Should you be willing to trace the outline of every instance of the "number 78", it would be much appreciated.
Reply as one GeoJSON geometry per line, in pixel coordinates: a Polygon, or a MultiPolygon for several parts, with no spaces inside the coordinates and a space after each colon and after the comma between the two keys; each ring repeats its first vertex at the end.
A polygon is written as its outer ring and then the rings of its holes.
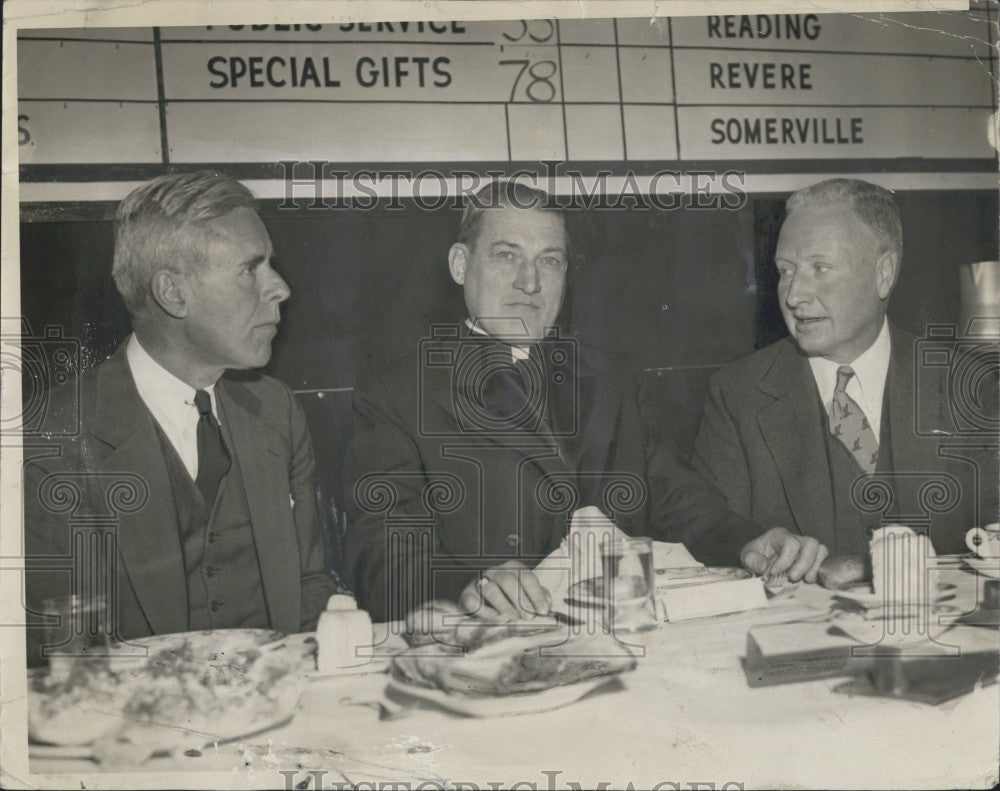
{"type": "Polygon", "coordinates": [[[525,88],[525,93],[531,102],[550,102],[554,100],[557,94],[556,85],[551,81],[557,72],[557,66],[555,62],[550,60],[543,60],[532,63],[529,59],[512,59],[498,61],[499,65],[519,66],[520,68],[512,86],[509,101],[514,102],[517,90],[526,71],[530,78],[525,88]]]}

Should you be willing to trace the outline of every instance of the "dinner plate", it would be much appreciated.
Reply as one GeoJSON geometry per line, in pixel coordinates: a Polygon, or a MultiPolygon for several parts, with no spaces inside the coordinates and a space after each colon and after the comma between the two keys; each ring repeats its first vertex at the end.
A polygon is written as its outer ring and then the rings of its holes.
{"type": "Polygon", "coordinates": [[[578,700],[593,690],[619,680],[617,675],[604,675],[535,692],[512,695],[472,697],[420,686],[393,678],[389,680],[388,689],[431,702],[450,711],[473,717],[485,718],[537,713],[561,708],[578,700]]]}
{"type": "Polygon", "coordinates": [[[29,708],[40,713],[29,718],[29,756],[55,758],[105,758],[119,751],[123,757],[133,744],[129,757],[153,754],[200,747],[211,743],[229,741],[275,727],[293,717],[300,695],[305,657],[294,655],[302,646],[289,645],[284,634],[271,630],[238,629],[178,633],[133,639],[115,646],[112,656],[114,672],[123,678],[120,696],[102,697],[117,688],[96,686],[97,697],[82,697],[80,703],[61,708],[54,716],[40,714],[45,694],[36,687],[38,676],[47,672],[46,668],[33,669],[29,675],[29,708]],[[286,674],[276,680],[269,697],[250,701],[234,686],[227,693],[249,704],[220,709],[211,714],[178,710],[185,686],[178,676],[150,675],[150,684],[160,683],[159,693],[166,705],[163,723],[136,720],[134,726],[116,727],[115,722],[122,722],[122,707],[145,689],[144,679],[149,671],[148,658],[163,652],[178,652],[183,649],[186,655],[178,657],[179,667],[211,666],[220,678],[239,678],[249,660],[255,672],[286,674]],[[259,651],[261,655],[247,659],[247,649],[259,651]],[[94,733],[94,742],[86,743],[85,733],[94,733]],[[102,730],[100,720],[109,720],[109,727],[102,730]],[[100,743],[104,752],[98,755],[94,745],[100,743]],[[183,723],[169,719],[184,716],[183,723]],[[144,674],[129,678],[128,673],[144,674]]]}
{"type": "Polygon", "coordinates": [[[117,647],[124,653],[133,646],[145,649],[146,655],[161,650],[175,650],[187,641],[196,655],[217,655],[230,651],[263,646],[276,643],[287,636],[282,632],[264,629],[218,629],[164,634],[132,639],[123,642],[117,647]]]}
{"type": "MultiPolygon", "coordinates": [[[[831,591],[835,596],[852,600],[868,609],[880,607],[884,604],[899,604],[904,603],[894,599],[886,600],[884,596],[874,592],[870,583],[861,583],[853,587],[831,591]]],[[[954,590],[955,584],[947,582],[939,582],[934,584],[933,592],[934,596],[934,604],[954,590]]],[[[911,606],[918,606],[919,602],[909,604],[911,606]]]]}
{"type": "MultiPolygon", "coordinates": [[[[567,602],[592,606],[603,607],[605,603],[604,584],[603,578],[597,577],[579,581],[570,586],[567,595],[567,602]]],[[[623,605],[644,600],[645,596],[619,596],[615,598],[618,605],[623,605]]]]}
{"type": "MultiPolygon", "coordinates": [[[[217,720],[213,725],[212,732],[190,731],[183,745],[186,749],[207,747],[216,743],[230,742],[272,729],[289,721],[296,714],[302,692],[296,687],[288,686],[279,694],[275,711],[269,716],[235,720],[217,720]]],[[[87,760],[95,758],[94,745],[63,745],[47,744],[28,739],[28,754],[30,758],[87,760]]],[[[176,726],[163,724],[149,726],[152,730],[161,728],[165,731],[176,731],[176,726]]],[[[157,754],[168,754],[170,750],[156,750],[151,752],[150,757],[157,754]]]]}

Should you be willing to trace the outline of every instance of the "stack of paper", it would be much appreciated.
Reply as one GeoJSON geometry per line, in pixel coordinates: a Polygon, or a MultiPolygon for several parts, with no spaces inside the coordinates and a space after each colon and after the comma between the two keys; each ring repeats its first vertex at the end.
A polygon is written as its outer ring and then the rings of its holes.
{"type": "Polygon", "coordinates": [[[695,618],[733,613],[767,606],[767,598],[761,579],[756,577],[751,578],[695,583],[688,585],[657,588],[657,596],[664,609],[665,620],[673,622],[695,618]]]}
{"type": "Polygon", "coordinates": [[[851,675],[863,669],[871,659],[854,655],[853,649],[862,645],[838,629],[831,629],[831,622],[793,622],[752,628],[748,634],[744,670],[750,687],[788,683],[842,675],[851,675]]]}

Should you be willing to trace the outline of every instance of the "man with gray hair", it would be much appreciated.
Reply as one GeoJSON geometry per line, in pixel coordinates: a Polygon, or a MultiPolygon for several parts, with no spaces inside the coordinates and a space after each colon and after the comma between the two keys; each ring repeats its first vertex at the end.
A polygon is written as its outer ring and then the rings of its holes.
{"type": "MultiPolygon", "coordinates": [[[[898,209],[889,191],[861,180],[838,178],[815,184],[790,197],[775,256],[780,305],[790,336],[732,364],[714,376],[696,442],[695,465],[725,493],[733,509],[763,525],[779,525],[799,536],[818,539],[831,553],[867,555],[869,535],[883,521],[897,521],[925,529],[937,553],[965,552],[964,534],[972,525],[995,520],[996,476],[960,450],[945,448],[944,441],[959,439],[948,409],[948,382],[943,369],[922,367],[916,357],[916,340],[887,321],[887,305],[901,269],[902,233],[898,209]],[[927,488],[934,480],[958,483],[950,502],[927,503],[927,488]],[[916,426],[937,427],[917,434],[916,426]]],[[[769,543],[757,540],[744,547],[742,561],[755,572],[783,564],[769,543]]]]}
{"type": "Polygon", "coordinates": [[[30,564],[26,587],[28,608],[37,612],[47,598],[105,590],[109,630],[118,638],[213,628],[270,628],[293,633],[312,627],[334,586],[325,569],[316,507],[313,452],[303,412],[291,390],[277,380],[251,371],[267,364],[289,286],[272,267],[273,248],[252,195],[242,184],[210,171],[158,177],[127,195],[117,210],[113,278],[130,314],[134,332],[116,353],[69,385],[52,390],[45,427],[50,436],[76,435],[54,445],[56,452],[25,464],[26,555],[30,564]],[[116,519],[106,566],[86,560],[76,531],[87,517],[107,516],[109,507],[116,519]],[[59,486],[72,488],[76,503],[70,514],[60,506],[59,486]],[[60,428],[78,415],[80,431],[63,432],[60,428]],[[110,491],[124,487],[131,493],[116,500],[110,491]]]}

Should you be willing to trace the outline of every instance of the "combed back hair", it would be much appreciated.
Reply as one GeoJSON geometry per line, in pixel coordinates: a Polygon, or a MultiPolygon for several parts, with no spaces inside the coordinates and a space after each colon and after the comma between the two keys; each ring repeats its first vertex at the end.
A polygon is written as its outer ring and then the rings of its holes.
{"type": "Polygon", "coordinates": [[[134,314],[143,310],[150,298],[150,282],[155,272],[164,269],[180,273],[189,272],[204,261],[204,232],[206,224],[239,208],[245,208],[257,212],[257,203],[251,192],[238,181],[212,171],[160,176],[132,191],[118,206],[115,221],[115,245],[112,277],[129,311],[134,314]]]}
{"type": "MultiPolygon", "coordinates": [[[[510,207],[528,210],[534,210],[552,213],[561,219],[565,230],[566,226],[564,211],[547,193],[518,181],[497,179],[492,181],[474,193],[464,208],[457,241],[473,250],[482,228],[485,212],[491,209],[510,207]]],[[[568,248],[569,240],[567,233],[565,242],[568,248]]]]}
{"type": "Polygon", "coordinates": [[[793,194],[786,203],[786,216],[798,208],[843,205],[850,207],[858,219],[870,229],[880,244],[880,254],[893,251],[900,259],[902,252],[902,229],[899,211],[890,191],[876,185],[859,179],[837,178],[813,184],[793,194]]]}

